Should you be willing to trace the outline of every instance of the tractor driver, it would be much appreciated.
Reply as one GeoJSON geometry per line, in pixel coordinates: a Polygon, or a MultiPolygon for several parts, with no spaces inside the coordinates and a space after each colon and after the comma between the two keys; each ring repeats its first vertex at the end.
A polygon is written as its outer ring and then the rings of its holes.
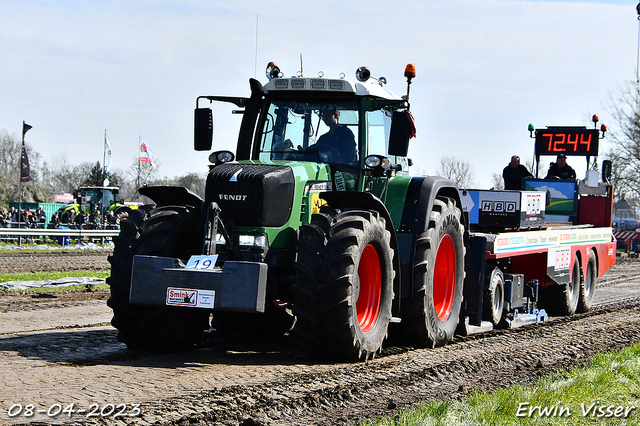
{"type": "Polygon", "coordinates": [[[316,147],[321,151],[329,156],[330,160],[344,164],[357,164],[357,149],[354,134],[347,126],[338,124],[339,111],[337,106],[333,105],[329,105],[321,111],[321,117],[324,123],[329,127],[329,131],[319,137],[317,143],[308,148],[312,148],[316,147]],[[330,158],[334,155],[334,151],[339,154],[339,158],[330,158]],[[331,149],[322,149],[323,146],[331,149]]]}

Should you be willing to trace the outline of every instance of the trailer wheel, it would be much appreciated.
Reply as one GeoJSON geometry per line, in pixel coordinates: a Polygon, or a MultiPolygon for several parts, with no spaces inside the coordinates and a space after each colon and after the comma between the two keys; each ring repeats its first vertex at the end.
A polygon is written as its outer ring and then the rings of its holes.
{"type": "Polygon", "coordinates": [[[578,300],[577,312],[583,313],[589,311],[592,305],[596,289],[597,273],[597,262],[595,253],[591,250],[589,254],[586,271],[585,270],[584,279],[580,287],[579,302],[578,300]]]}
{"type": "Polygon", "coordinates": [[[415,292],[410,300],[403,301],[402,320],[405,340],[418,346],[427,347],[442,346],[452,339],[457,326],[463,297],[464,265],[465,248],[463,241],[464,228],[460,220],[461,212],[450,198],[438,197],[434,202],[427,231],[419,235],[416,244],[413,272],[415,292]]]}
{"type": "Polygon", "coordinates": [[[491,322],[495,327],[499,324],[503,316],[504,302],[504,277],[500,269],[496,267],[487,278],[487,283],[484,294],[483,307],[483,320],[491,322]]]}
{"type": "Polygon", "coordinates": [[[575,313],[578,305],[580,288],[582,284],[582,270],[577,252],[574,261],[574,265],[570,282],[564,285],[560,285],[556,287],[556,293],[555,298],[558,314],[565,316],[569,316],[575,313]]]}
{"type": "Polygon", "coordinates": [[[199,224],[199,213],[188,207],[176,206],[167,206],[154,209],[137,209],[131,211],[128,220],[121,222],[121,231],[119,236],[114,238],[115,250],[108,259],[111,264],[111,275],[106,281],[110,285],[111,295],[107,303],[113,310],[112,325],[118,329],[118,339],[132,349],[172,351],[192,348],[203,336],[203,330],[208,328],[209,311],[198,309],[133,305],[129,303],[129,292],[131,283],[132,261],[134,255],[150,255],[176,257],[186,261],[192,253],[191,249],[199,224]]]}
{"type": "Polygon", "coordinates": [[[301,350],[311,355],[330,359],[357,360],[372,358],[381,348],[386,337],[391,316],[394,277],[393,262],[394,251],[391,247],[390,233],[385,226],[385,220],[374,211],[350,210],[337,211],[323,206],[320,213],[313,215],[311,223],[302,227],[299,236],[296,284],[293,288],[295,296],[294,313],[296,317],[295,330],[300,338],[301,350]]]}

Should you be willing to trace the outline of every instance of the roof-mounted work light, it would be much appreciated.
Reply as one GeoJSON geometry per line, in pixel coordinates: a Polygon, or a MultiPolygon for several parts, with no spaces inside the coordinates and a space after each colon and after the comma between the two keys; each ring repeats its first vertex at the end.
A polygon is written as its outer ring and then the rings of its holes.
{"type": "Polygon", "coordinates": [[[282,73],[281,72],[278,66],[273,62],[269,62],[266,68],[266,75],[269,80],[271,80],[280,77],[282,73]]]}

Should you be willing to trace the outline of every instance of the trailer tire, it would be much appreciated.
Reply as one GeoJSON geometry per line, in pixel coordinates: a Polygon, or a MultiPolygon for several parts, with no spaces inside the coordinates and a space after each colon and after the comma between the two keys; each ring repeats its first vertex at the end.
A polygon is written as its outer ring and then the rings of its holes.
{"type": "Polygon", "coordinates": [[[563,316],[568,316],[573,315],[576,311],[578,306],[580,289],[582,285],[582,270],[579,257],[576,252],[571,279],[567,284],[555,287],[555,294],[554,296],[557,313],[563,316]]]}
{"type": "Polygon", "coordinates": [[[589,311],[593,303],[596,289],[597,273],[597,262],[595,252],[590,249],[586,271],[584,271],[584,278],[581,284],[578,304],[576,312],[584,313],[589,311]]]}
{"type": "Polygon", "coordinates": [[[394,251],[391,247],[391,234],[386,228],[384,218],[374,211],[356,210],[335,210],[322,206],[320,213],[313,214],[311,223],[302,227],[299,235],[296,283],[293,288],[295,297],[293,312],[296,316],[295,330],[299,337],[301,350],[312,356],[338,360],[353,361],[373,358],[380,349],[387,334],[391,313],[395,272],[393,268],[394,251]]]}
{"type": "Polygon", "coordinates": [[[430,217],[428,230],[418,235],[414,259],[413,274],[415,292],[409,300],[402,302],[402,322],[405,341],[421,347],[435,347],[444,345],[452,339],[458,324],[463,297],[464,267],[465,248],[463,238],[464,228],[461,222],[461,211],[450,198],[438,197],[435,201],[430,217]]]}
{"type": "Polygon", "coordinates": [[[166,206],[154,209],[140,209],[132,210],[127,221],[122,221],[120,235],[114,238],[114,253],[107,258],[111,265],[111,276],[105,281],[110,285],[111,295],[106,304],[113,309],[112,325],[118,330],[118,339],[130,349],[142,350],[173,351],[193,348],[203,337],[203,331],[208,328],[209,310],[133,305],[129,303],[129,294],[131,283],[132,263],[134,255],[149,255],[173,257],[187,260],[192,253],[191,249],[199,224],[199,213],[192,208],[181,206],[166,206]]]}
{"type": "Polygon", "coordinates": [[[496,267],[487,278],[487,283],[484,294],[483,305],[483,319],[492,323],[494,327],[498,325],[503,318],[504,302],[504,277],[500,269],[496,267]]]}

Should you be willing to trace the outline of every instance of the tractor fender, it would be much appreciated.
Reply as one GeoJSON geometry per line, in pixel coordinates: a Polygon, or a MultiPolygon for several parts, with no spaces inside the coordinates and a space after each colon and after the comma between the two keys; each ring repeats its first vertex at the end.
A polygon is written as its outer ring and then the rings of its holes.
{"type": "Polygon", "coordinates": [[[157,206],[166,205],[172,205],[189,206],[193,208],[199,209],[204,201],[197,195],[186,188],[182,187],[164,186],[148,186],[139,188],[140,194],[149,198],[152,199],[157,206]]]}
{"type": "Polygon", "coordinates": [[[391,237],[391,246],[394,250],[393,263],[395,274],[393,286],[394,292],[394,297],[392,309],[395,313],[399,309],[401,273],[399,255],[399,248],[396,234],[390,214],[383,202],[373,194],[364,192],[342,191],[332,191],[320,193],[320,198],[324,199],[331,207],[337,209],[354,208],[372,211],[376,211],[380,216],[384,218],[386,223],[385,226],[390,233],[391,237]]]}
{"type": "MultiPolygon", "coordinates": [[[[430,216],[436,197],[441,196],[451,198],[459,209],[463,210],[458,187],[454,182],[445,178],[437,176],[430,176],[426,177],[417,177],[413,178],[409,186],[405,208],[402,217],[402,228],[407,229],[416,234],[424,232],[428,229],[428,223],[430,216]]],[[[469,229],[467,216],[463,214],[461,218],[465,227],[465,231],[469,229]]]]}

